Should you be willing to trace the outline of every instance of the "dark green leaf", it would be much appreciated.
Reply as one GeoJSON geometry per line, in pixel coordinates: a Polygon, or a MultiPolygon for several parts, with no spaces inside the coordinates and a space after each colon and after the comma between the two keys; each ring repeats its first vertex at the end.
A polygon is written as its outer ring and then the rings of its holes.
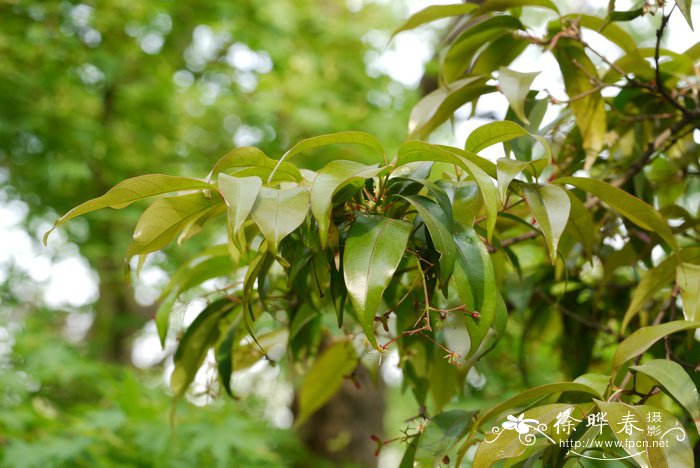
{"type": "Polygon", "coordinates": [[[420,437],[415,455],[415,461],[421,466],[437,466],[450,449],[454,446],[461,434],[467,431],[473,422],[473,417],[476,413],[475,411],[451,410],[436,415],[430,419],[420,437]]]}

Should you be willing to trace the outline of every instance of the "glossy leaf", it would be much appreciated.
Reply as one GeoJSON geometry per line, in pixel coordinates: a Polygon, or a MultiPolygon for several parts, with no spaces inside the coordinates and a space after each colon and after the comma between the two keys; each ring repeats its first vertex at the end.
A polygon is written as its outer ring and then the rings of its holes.
{"type": "Polygon", "coordinates": [[[595,233],[593,225],[593,220],[590,211],[586,209],[584,205],[575,195],[568,191],[566,192],[570,200],[570,216],[566,228],[569,232],[583,247],[586,253],[587,257],[591,258],[595,233]]]}
{"type": "Polygon", "coordinates": [[[469,429],[473,421],[473,417],[477,411],[451,410],[437,414],[430,419],[420,437],[415,454],[415,460],[419,466],[437,466],[451,448],[457,442],[460,435],[469,429]]]}
{"type": "Polygon", "coordinates": [[[505,67],[500,67],[498,76],[499,84],[499,90],[503,93],[516,116],[526,124],[530,123],[525,113],[524,107],[526,99],[533,81],[539,74],[539,72],[529,73],[523,73],[512,70],[505,67]]]}
{"type": "Polygon", "coordinates": [[[472,131],[467,139],[465,146],[465,150],[470,152],[477,153],[486,148],[495,144],[512,140],[519,137],[526,136],[530,136],[539,142],[543,147],[548,158],[551,159],[551,152],[548,144],[544,138],[538,135],[532,134],[516,123],[511,121],[498,121],[483,125],[472,131]]]}
{"type": "Polygon", "coordinates": [[[450,232],[450,228],[452,221],[439,205],[426,197],[420,196],[403,197],[415,208],[428,230],[433,243],[440,256],[440,280],[441,284],[446,285],[452,273],[454,267],[456,256],[456,248],[455,243],[450,232]]]}
{"type": "Polygon", "coordinates": [[[646,428],[644,424],[645,419],[643,413],[636,407],[620,402],[610,402],[594,400],[600,411],[606,414],[607,421],[613,435],[621,442],[624,449],[641,467],[651,467],[647,451],[642,447],[646,440],[646,428]],[[625,430],[625,427],[629,427],[629,431],[625,430]]]}
{"type": "Polygon", "coordinates": [[[449,119],[456,110],[463,105],[476,99],[483,94],[486,94],[489,88],[486,84],[487,77],[473,76],[456,81],[438,89],[424,97],[416,104],[411,112],[409,120],[409,131],[410,137],[425,136],[429,134],[442,123],[449,119]]]}
{"type": "Polygon", "coordinates": [[[656,233],[672,248],[677,249],[677,244],[670,228],[665,219],[652,207],[641,200],[618,188],[596,179],[573,177],[565,177],[553,181],[562,184],[569,184],[586,191],[594,195],[617,211],[635,224],[642,228],[656,233]]]}
{"type": "Polygon", "coordinates": [[[135,228],[132,241],[127,250],[127,258],[157,251],[168,245],[177,235],[198,218],[210,213],[221,214],[226,209],[220,199],[208,198],[201,193],[193,193],[185,195],[160,198],[150,205],[142,214],[135,228]]]}
{"type": "Polygon", "coordinates": [[[197,317],[188,328],[179,343],[174,358],[174,369],[170,381],[170,385],[176,398],[183,395],[205,359],[208,349],[218,342],[220,334],[220,320],[234,308],[235,303],[227,299],[221,299],[212,303],[203,311],[197,317]]]}
{"type": "Polygon", "coordinates": [[[561,187],[554,185],[549,185],[539,186],[523,184],[523,194],[538,224],[546,239],[549,253],[553,265],[556,261],[558,244],[568,222],[570,210],[570,200],[565,190],[561,187]]]}
{"type": "Polygon", "coordinates": [[[219,189],[227,205],[229,222],[231,229],[231,233],[235,236],[238,232],[252,210],[262,185],[262,180],[258,177],[254,177],[236,178],[220,172],[218,179],[219,189]]]}
{"type": "Polygon", "coordinates": [[[676,282],[680,289],[683,303],[683,311],[685,319],[691,321],[700,321],[700,265],[688,263],[681,263],[676,270],[676,282]]]}
{"type": "Polygon", "coordinates": [[[411,225],[404,221],[376,216],[364,216],[356,219],[349,231],[343,257],[343,271],[347,290],[359,321],[372,346],[378,347],[374,334],[374,318],[380,304],[383,293],[393,276],[404,253],[411,229],[411,225]]]}
{"type": "Polygon", "coordinates": [[[362,182],[366,179],[374,177],[384,169],[376,165],[370,166],[355,162],[342,160],[336,160],[331,162],[319,171],[313,183],[310,196],[311,210],[318,223],[321,246],[326,247],[334,195],[344,186],[354,182],[362,182]]]}
{"type": "Polygon", "coordinates": [[[299,427],[315,412],[320,408],[339,390],[344,378],[350,375],[358,364],[358,359],[351,342],[347,341],[342,341],[334,344],[323,352],[315,362],[305,377],[299,391],[299,412],[294,426],[299,427]]]}
{"type": "Polygon", "coordinates": [[[660,384],[666,392],[673,398],[686,410],[693,420],[700,432],[700,397],[696,386],[692,379],[681,365],[673,361],[665,359],[654,359],[641,365],[631,366],[630,369],[644,374],[650,377],[660,384]]]}
{"type": "Polygon", "coordinates": [[[613,370],[618,369],[626,362],[642,354],[659,340],[668,335],[682,331],[698,328],[700,327],[700,322],[690,322],[683,320],[670,322],[641,328],[637,330],[618,345],[613,358],[613,370]]]}
{"type": "Polygon", "coordinates": [[[274,189],[262,187],[251,213],[251,217],[258,226],[267,241],[270,253],[276,255],[280,241],[299,227],[305,221],[309,208],[309,189],[302,187],[287,189],[274,189]]]}
{"type": "Polygon", "coordinates": [[[209,180],[215,180],[220,172],[234,173],[237,177],[256,176],[266,179],[275,171],[274,180],[299,181],[302,179],[300,171],[296,166],[269,158],[262,150],[254,147],[242,147],[233,150],[222,157],[216,162],[209,176],[209,180]]]}
{"type": "Polygon", "coordinates": [[[474,355],[478,350],[490,329],[496,313],[497,292],[493,265],[487,249],[477,234],[470,228],[455,225],[453,233],[454,242],[456,246],[457,260],[455,266],[454,277],[458,296],[463,304],[468,308],[468,312],[478,312],[479,318],[474,318],[469,314],[465,314],[466,324],[470,340],[470,348],[467,357],[474,355]]]}
{"type": "Polygon", "coordinates": [[[46,245],[48,237],[55,228],[68,221],[84,214],[104,208],[121,209],[139,200],[156,195],[187,190],[205,190],[213,188],[210,184],[204,181],[192,178],[172,176],[160,174],[149,174],[124,180],[115,186],[103,195],[99,197],[85,202],[72,209],[67,213],[56,220],[53,227],[44,234],[43,241],[46,245]]]}
{"type": "Polygon", "coordinates": [[[399,27],[392,33],[392,37],[401,32],[414,29],[424,24],[441,19],[456,16],[464,15],[469,13],[475,9],[477,5],[471,4],[454,4],[450,5],[432,5],[425,8],[412,15],[404,24],[399,27]]]}

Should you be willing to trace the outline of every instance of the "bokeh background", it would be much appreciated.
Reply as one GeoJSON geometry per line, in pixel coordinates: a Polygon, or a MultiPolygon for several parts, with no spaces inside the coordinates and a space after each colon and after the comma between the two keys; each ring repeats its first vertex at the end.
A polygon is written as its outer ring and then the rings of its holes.
{"type": "MultiPolygon", "coordinates": [[[[236,375],[233,386],[241,401],[219,399],[211,370],[205,364],[188,399],[177,404],[174,430],[168,385],[175,335],[162,351],[152,319],[159,293],[176,267],[201,248],[223,238],[216,229],[150,257],[138,278],[126,281],[124,255],[140,210],[104,211],[73,221],[53,234],[47,248],[39,241],[54,219],[78,203],[101,194],[124,178],[151,172],[204,177],[215,160],[235,146],[256,145],[275,159],[301,138],[343,130],[361,130],[375,134],[391,150],[405,138],[410,106],[436,86],[434,51],[442,36],[441,23],[390,38],[391,31],[413,12],[437,1],[385,0],[150,1],[105,0],[95,2],[0,0],[0,465],[13,467],[138,465],[143,466],[288,466],[308,460],[308,450],[291,430],[293,389],[281,378],[279,370],[262,363],[236,375]]],[[[529,343],[506,339],[489,361],[468,374],[471,407],[502,400],[512,389],[562,379],[558,354],[550,352],[562,329],[554,322],[529,343]],[[527,376],[520,372],[521,345],[531,350],[527,376]]],[[[476,109],[463,109],[432,137],[433,141],[461,146],[470,130],[487,121],[502,118],[508,106],[503,97],[494,93],[481,99],[476,109]]],[[[385,419],[386,435],[397,434],[413,402],[400,392],[401,373],[392,354],[380,367],[390,402],[385,419]]],[[[521,71],[543,71],[534,86],[565,99],[555,64],[542,61],[535,50],[511,67],[521,71]]],[[[666,46],[677,53],[699,39],[678,14],[671,18],[666,46]]],[[[205,305],[194,290],[190,298],[177,306],[175,322],[187,326],[205,305]]],[[[402,452],[388,446],[379,459],[381,466],[396,466],[402,452]]],[[[632,33],[653,42],[653,30],[641,24],[632,33]]],[[[607,1],[586,2],[591,11],[607,8],[607,1]]],[[[515,338],[521,334],[516,320],[508,333],[515,338]]]]}

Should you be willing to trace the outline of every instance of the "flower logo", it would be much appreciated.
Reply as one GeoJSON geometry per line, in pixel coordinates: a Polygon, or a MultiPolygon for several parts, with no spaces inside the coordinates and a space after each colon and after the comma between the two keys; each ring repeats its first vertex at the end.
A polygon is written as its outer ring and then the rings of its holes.
{"type": "Polygon", "coordinates": [[[538,424],[538,421],[534,419],[524,419],[524,413],[521,413],[517,418],[512,415],[507,415],[507,421],[502,423],[502,427],[507,430],[516,430],[518,433],[523,435],[529,433],[531,426],[528,424],[538,424]]]}

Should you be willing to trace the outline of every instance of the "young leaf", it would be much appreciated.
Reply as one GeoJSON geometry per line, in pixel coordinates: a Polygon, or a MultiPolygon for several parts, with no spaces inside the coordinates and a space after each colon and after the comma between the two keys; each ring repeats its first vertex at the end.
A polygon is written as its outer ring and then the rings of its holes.
{"type": "Polygon", "coordinates": [[[682,366],[673,361],[665,359],[654,359],[641,365],[631,366],[630,369],[644,374],[650,377],[659,383],[663,389],[683,407],[689,414],[694,421],[700,433],[700,397],[696,385],[682,366]]]}
{"type": "Polygon", "coordinates": [[[522,187],[524,197],[530,208],[532,213],[545,237],[547,244],[552,264],[556,262],[558,244],[566,226],[569,218],[570,208],[570,200],[564,188],[554,185],[535,186],[523,183],[522,187]]]}
{"type": "Polygon", "coordinates": [[[477,153],[486,148],[495,144],[512,140],[522,136],[530,136],[540,143],[545,150],[547,158],[551,160],[551,152],[548,144],[544,138],[538,135],[529,133],[517,123],[510,121],[498,121],[483,125],[471,132],[465,144],[465,150],[469,152],[477,153]]]}
{"type": "Polygon", "coordinates": [[[586,191],[592,194],[610,206],[635,224],[644,229],[657,233],[674,250],[678,249],[676,241],[670,228],[665,219],[652,207],[641,200],[618,188],[597,179],[573,177],[563,177],[552,182],[562,184],[569,184],[586,191]]]}
{"type": "Polygon", "coordinates": [[[486,85],[487,78],[480,76],[472,76],[451,83],[434,91],[423,98],[414,106],[409,118],[409,137],[426,136],[441,124],[451,117],[457,109],[466,103],[476,99],[483,94],[487,93],[490,87],[486,85]]]}
{"type": "Polygon", "coordinates": [[[441,19],[454,16],[459,16],[467,14],[475,9],[477,5],[471,4],[454,4],[450,5],[432,5],[425,8],[412,15],[406,22],[395,30],[392,34],[392,38],[401,32],[414,29],[424,24],[441,19]]]}
{"type": "Polygon", "coordinates": [[[242,147],[233,150],[222,157],[216,162],[207,180],[215,180],[219,173],[226,171],[230,173],[234,173],[237,177],[256,176],[266,179],[271,176],[274,170],[274,180],[292,181],[297,182],[302,179],[300,171],[296,166],[269,158],[264,152],[255,147],[242,147]]]}
{"type": "Polygon", "coordinates": [[[420,196],[411,196],[409,197],[404,197],[416,210],[428,229],[431,238],[436,249],[440,255],[440,281],[443,286],[447,284],[452,273],[454,267],[456,256],[456,248],[455,243],[450,232],[450,228],[452,221],[439,205],[426,197],[420,196]]]}
{"type": "Polygon", "coordinates": [[[101,196],[85,202],[72,209],[67,213],[56,220],[53,227],[44,234],[43,241],[45,245],[51,232],[60,225],[74,218],[93,211],[108,207],[115,209],[121,209],[139,200],[156,195],[186,190],[205,190],[213,188],[209,183],[197,179],[159,174],[149,174],[128,179],[121,182],[101,196]]]}
{"type": "Polygon", "coordinates": [[[178,345],[174,358],[174,370],[170,382],[175,398],[182,396],[193,379],[206,356],[207,351],[218,342],[220,334],[220,320],[234,308],[235,304],[228,299],[221,299],[212,303],[203,311],[197,317],[188,328],[178,345]]]}
{"type": "Polygon", "coordinates": [[[470,349],[467,357],[474,355],[487,335],[494,320],[496,309],[497,293],[493,265],[487,249],[473,229],[460,226],[454,226],[453,237],[457,250],[457,261],[455,265],[454,276],[458,296],[461,302],[468,308],[468,312],[478,312],[479,317],[475,318],[468,314],[465,316],[466,324],[470,340],[470,349]]]}
{"type": "Polygon", "coordinates": [[[357,356],[351,342],[347,341],[342,341],[336,343],[324,351],[308,372],[299,390],[299,413],[295,424],[296,428],[303,424],[310,416],[327,402],[341,387],[344,377],[349,376],[357,366],[358,362],[357,356]]]}
{"type": "Polygon", "coordinates": [[[280,241],[295,230],[304,222],[309,210],[309,189],[302,187],[287,189],[275,189],[262,187],[250,215],[267,241],[270,253],[276,255],[280,241]]]}
{"type": "Polygon", "coordinates": [[[219,188],[228,208],[228,217],[232,235],[236,235],[252,210],[262,185],[262,180],[258,177],[252,177],[236,178],[220,172],[218,179],[219,188]]]}
{"type": "Polygon", "coordinates": [[[357,218],[349,230],[343,257],[343,269],[346,287],[359,321],[373,347],[378,348],[374,333],[374,317],[380,304],[381,298],[404,254],[411,229],[411,224],[399,220],[376,216],[363,216],[357,218]]]}
{"type": "Polygon", "coordinates": [[[209,214],[216,215],[223,213],[225,208],[220,198],[207,198],[201,193],[193,193],[185,195],[160,198],[150,205],[142,214],[135,228],[132,241],[127,250],[127,258],[157,251],[168,245],[175,237],[189,225],[201,217],[209,214]]]}
{"type": "Polygon", "coordinates": [[[384,169],[376,165],[370,166],[351,161],[341,160],[333,160],[319,171],[312,185],[310,198],[311,204],[311,210],[318,223],[321,246],[326,247],[333,203],[333,196],[344,186],[356,181],[361,182],[378,174],[384,169]]]}
{"type": "Polygon", "coordinates": [[[498,76],[501,93],[505,96],[511,108],[517,117],[528,125],[530,123],[525,114],[524,105],[532,83],[540,72],[528,73],[523,73],[512,70],[505,67],[500,67],[498,76]]]}
{"type": "Polygon", "coordinates": [[[683,311],[685,319],[689,321],[700,321],[700,265],[688,263],[681,263],[676,270],[676,281],[681,291],[683,303],[683,311]]]}
{"type": "Polygon", "coordinates": [[[656,342],[664,337],[673,333],[700,327],[700,322],[690,322],[683,320],[675,321],[641,328],[637,330],[618,345],[613,358],[613,370],[617,370],[626,362],[642,354],[656,342]]]}

